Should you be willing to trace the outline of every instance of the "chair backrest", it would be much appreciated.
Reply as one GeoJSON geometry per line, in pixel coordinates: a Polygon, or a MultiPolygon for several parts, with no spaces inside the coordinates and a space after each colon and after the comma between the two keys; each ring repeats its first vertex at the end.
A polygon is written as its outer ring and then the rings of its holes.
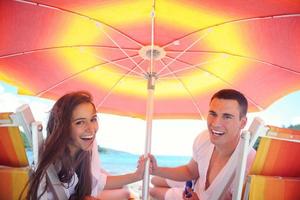
{"type": "Polygon", "coordinates": [[[300,189],[299,191],[300,163],[300,141],[283,139],[282,138],[266,137],[262,137],[259,144],[255,159],[250,171],[250,176],[248,176],[248,181],[246,186],[244,195],[244,199],[249,199],[253,200],[259,199],[263,200],[276,199],[280,200],[295,199],[300,199],[300,198],[293,198],[295,197],[299,197],[300,189]],[[298,188],[296,194],[294,187],[298,188]],[[279,195],[278,191],[284,192],[279,195]]]}
{"type": "Polygon", "coordinates": [[[3,113],[0,113],[0,125],[5,124],[3,125],[8,124],[12,124],[13,122],[11,118],[10,117],[12,113],[13,112],[7,112],[3,113]]]}
{"type": "Polygon", "coordinates": [[[8,167],[0,166],[0,199],[7,200],[14,200],[19,199],[19,198],[22,193],[22,198],[20,199],[25,199],[25,195],[27,194],[27,190],[25,189],[24,191],[24,186],[25,186],[28,180],[29,176],[29,169],[28,167],[22,168],[12,168],[8,167]]]}
{"type": "Polygon", "coordinates": [[[11,167],[25,167],[29,165],[25,150],[23,141],[18,127],[14,126],[1,126],[0,129],[0,153],[1,151],[0,158],[0,165],[3,165],[11,167]]]}
{"type": "MultiPolygon", "coordinates": [[[[0,113],[0,127],[14,126],[19,127],[17,126],[22,127],[23,130],[28,143],[32,147],[34,162],[33,164],[38,164],[39,150],[43,143],[42,124],[41,122],[37,122],[34,118],[30,108],[29,105],[25,104],[21,106],[17,108],[15,113],[10,112],[8,113],[0,113]]],[[[17,144],[15,144],[13,149],[17,150],[19,149],[23,149],[24,144],[23,146],[18,138],[20,134],[15,133],[19,132],[16,127],[15,130],[9,130],[9,132],[13,132],[16,134],[10,134],[12,138],[15,138],[11,141],[17,141],[17,144]]],[[[7,144],[7,141],[4,141],[4,144],[7,144]]],[[[9,138],[8,136],[6,139],[9,138]]],[[[10,156],[13,155],[12,153],[10,156]]],[[[22,151],[17,151],[20,152],[22,151]]]]}
{"type": "Polygon", "coordinates": [[[22,127],[25,132],[25,135],[28,139],[30,144],[32,144],[31,131],[29,129],[31,125],[28,120],[32,121],[33,117],[28,105],[23,106],[18,108],[16,113],[0,113],[0,178],[0,199],[7,200],[13,200],[18,199],[22,193],[22,197],[19,199],[25,199],[27,192],[27,187],[24,191],[25,186],[28,181],[31,168],[28,161],[23,140],[20,131],[19,126],[23,126],[22,127]]]}
{"type": "Polygon", "coordinates": [[[300,177],[300,141],[292,141],[267,137],[262,137],[257,151],[255,160],[250,171],[250,174],[257,175],[277,176],[290,177],[300,177]]]}
{"type": "Polygon", "coordinates": [[[268,130],[266,134],[268,136],[272,137],[288,139],[293,140],[300,140],[300,130],[295,130],[287,128],[282,128],[274,126],[268,125],[268,130]]]}
{"type": "Polygon", "coordinates": [[[0,128],[0,178],[0,199],[7,200],[12,200],[19,199],[20,195],[23,194],[21,199],[25,199],[25,195],[27,194],[27,190],[24,190],[25,186],[28,181],[30,169],[28,160],[26,154],[24,144],[20,134],[19,127],[15,126],[7,125],[1,125],[0,128]]]}
{"type": "Polygon", "coordinates": [[[285,200],[295,200],[300,199],[300,178],[287,178],[279,177],[267,176],[251,175],[250,178],[250,187],[249,200],[272,200],[276,199],[285,200]]]}

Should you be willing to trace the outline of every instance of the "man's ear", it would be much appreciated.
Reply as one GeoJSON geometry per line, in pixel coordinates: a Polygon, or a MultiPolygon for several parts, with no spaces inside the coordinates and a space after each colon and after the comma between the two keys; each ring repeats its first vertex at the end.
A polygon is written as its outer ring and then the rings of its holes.
{"type": "Polygon", "coordinates": [[[239,128],[244,129],[245,125],[246,127],[247,121],[247,117],[245,116],[241,118],[241,127],[239,128]]]}

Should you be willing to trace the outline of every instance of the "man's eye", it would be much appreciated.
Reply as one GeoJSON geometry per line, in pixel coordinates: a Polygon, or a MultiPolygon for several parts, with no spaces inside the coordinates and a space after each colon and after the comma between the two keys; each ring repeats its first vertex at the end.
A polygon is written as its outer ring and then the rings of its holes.
{"type": "Polygon", "coordinates": [[[228,115],[226,115],[225,114],[224,119],[232,119],[232,116],[228,115]]]}
{"type": "Polygon", "coordinates": [[[92,118],[91,121],[93,122],[97,122],[98,120],[98,118],[96,117],[94,118],[92,118]]]}

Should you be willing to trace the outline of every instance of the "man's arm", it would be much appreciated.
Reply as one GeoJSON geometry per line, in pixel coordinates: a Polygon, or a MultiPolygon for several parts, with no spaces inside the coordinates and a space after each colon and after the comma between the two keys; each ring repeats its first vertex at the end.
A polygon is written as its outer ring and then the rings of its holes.
{"type": "Polygon", "coordinates": [[[149,155],[149,158],[151,163],[150,168],[151,166],[151,174],[154,175],[159,176],[177,181],[181,181],[192,180],[197,179],[199,175],[198,170],[198,165],[192,158],[188,164],[176,167],[159,167],[157,164],[156,160],[153,155],[149,155]]]}

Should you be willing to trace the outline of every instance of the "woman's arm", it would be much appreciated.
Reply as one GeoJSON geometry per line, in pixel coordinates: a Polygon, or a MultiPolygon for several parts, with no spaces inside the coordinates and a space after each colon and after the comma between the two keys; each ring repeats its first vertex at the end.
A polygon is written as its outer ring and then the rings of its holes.
{"type": "Polygon", "coordinates": [[[107,180],[104,189],[114,189],[122,187],[125,185],[141,180],[143,177],[145,169],[145,163],[147,159],[148,158],[144,158],[144,156],[140,156],[138,163],[137,169],[135,172],[122,175],[117,175],[113,176],[109,175],[107,176],[107,180]]]}

